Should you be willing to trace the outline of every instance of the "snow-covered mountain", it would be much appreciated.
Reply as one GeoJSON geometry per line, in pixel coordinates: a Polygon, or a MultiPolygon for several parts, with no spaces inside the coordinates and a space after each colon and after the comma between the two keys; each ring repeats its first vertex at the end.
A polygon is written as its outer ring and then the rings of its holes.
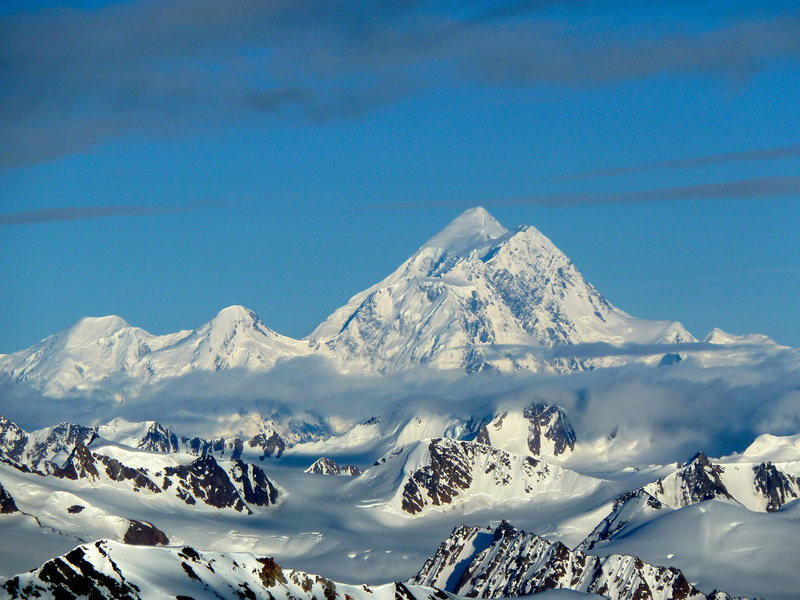
{"type": "Polygon", "coordinates": [[[676,472],[644,487],[644,491],[669,507],[678,508],[706,500],[717,499],[735,502],[751,510],[771,512],[779,510],[784,504],[800,497],[800,460],[782,463],[727,461],[712,462],[704,453],[700,452],[676,472]]]}
{"type": "Polygon", "coordinates": [[[383,419],[375,417],[354,425],[341,434],[305,443],[297,444],[286,450],[289,455],[325,455],[352,456],[378,451],[384,453],[418,441],[440,437],[480,443],[518,454],[557,460],[565,458],[575,449],[576,435],[564,410],[559,406],[538,402],[511,405],[492,412],[474,414],[468,417],[458,417],[453,415],[437,414],[429,410],[419,412],[410,417],[390,416],[383,419]]]}
{"type": "Polygon", "coordinates": [[[116,316],[86,318],[26,350],[0,356],[0,373],[11,381],[28,384],[52,396],[128,381],[149,381],[178,376],[197,370],[220,371],[236,368],[265,371],[278,361],[315,353],[330,358],[343,372],[400,370],[419,365],[473,372],[488,369],[560,372],[623,363],[626,357],[592,358],[548,353],[554,347],[586,343],[645,344],[693,342],[694,338],[677,322],[636,319],[610,304],[582,275],[560,250],[534,227],[523,226],[509,231],[482,208],[469,209],[427,242],[387,278],[352,298],[301,341],[285,337],[268,328],[255,314],[240,305],[226,308],[201,327],[156,337],[116,316]]]}
{"type": "Polygon", "coordinates": [[[588,494],[600,486],[600,480],[528,456],[518,455],[480,443],[457,440],[450,438],[437,438],[416,442],[393,450],[360,476],[352,485],[369,488],[373,496],[383,496],[382,506],[398,514],[416,515],[424,514],[436,509],[443,510],[455,505],[471,510],[494,505],[536,501],[547,502],[563,497],[573,498],[588,494]]]}
{"type": "Polygon", "coordinates": [[[249,438],[236,437],[207,439],[197,436],[179,436],[170,429],[155,421],[131,422],[118,417],[104,425],[90,427],[67,422],[27,433],[15,423],[0,414],[0,459],[32,470],[50,473],[61,466],[78,444],[95,446],[108,440],[138,450],[161,453],[181,453],[197,457],[211,455],[224,460],[237,460],[243,457],[253,460],[281,456],[287,446],[285,439],[270,427],[249,438]]]}
{"type": "Polygon", "coordinates": [[[242,306],[231,306],[220,311],[212,320],[195,330],[155,336],[115,316],[85,318],[68,328],[23,351],[0,356],[0,370],[9,380],[30,385],[51,396],[61,396],[73,391],[92,389],[116,379],[122,380],[149,381],[186,374],[195,370],[222,371],[235,368],[262,370],[272,367],[278,360],[308,354],[308,344],[278,334],[270,329],[252,312],[242,306]]]}
{"type": "Polygon", "coordinates": [[[270,368],[279,360],[308,354],[307,344],[281,335],[270,329],[251,311],[241,306],[231,306],[222,310],[210,321],[178,341],[146,356],[135,373],[139,376],[156,379],[181,375],[196,370],[221,371],[236,368],[259,370],[270,368]]]}
{"type": "Polygon", "coordinates": [[[104,380],[116,374],[133,374],[140,367],[143,358],[151,353],[180,341],[188,335],[189,330],[163,336],[155,336],[137,327],[130,326],[123,318],[115,316],[86,317],[66,329],[47,338],[28,349],[12,354],[0,356],[0,368],[11,381],[29,384],[49,395],[58,396],[72,390],[84,388],[89,381],[93,383],[104,380]]]}
{"type": "Polygon", "coordinates": [[[352,370],[359,366],[384,371],[404,368],[417,363],[472,372],[492,368],[507,371],[516,369],[565,371],[609,363],[594,359],[548,358],[545,349],[558,345],[602,342],[617,345],[625,343],[652,344],[696,341],[678,322],[639,320],[613,306],[585,280],[571,261],[545,236],[529,225],[508,231],[483,208],[469,209],[427,242],[387,278],[353,297],[346,305],[336,311],[309,336],[312,345],[335,357],[343,369],[352,370]]]}
{"type": "Polygon", "coordinates": [[[557,542],[553,543],[514,527],[504,521],[496,529],[461,526],[455,529],[413,579],[411,583],[440,587],[449,592],[468,597],[489,598],[528,596],[544,590],[565,589],[595,593],[617,600],[677,600],[733,600],[728,594],[715,590],[707,595],[695,588],[678,569],[647,564],[635,556],[611,555],[602,558],[572,550],[557,542]]]}
{"type": "Polygon", "coordinates": [[[326,457],[320,457],[303,472],[311,474],[332,475],[357,476],[361,474],[361,470],[357,467],[353,465],[340,465],[331,459],[326,457]]]}
{"type": "MultiPolygon", "coordinates": [[[[89,317],[27,349],[0,357],[0,377],[30,385],[51,396],[178,376],[195,371],[223,371],[231,369],[268,370],[279,361],[314,354],[326,357],[342,372],[390,372],[425,365],[439,369],[457,369],[469,373],[486,370],[563,372],[623,364],[635,360],[659,365],[679,361],[684,355],[667,346],[662,353],[656,345],[698,342],[679,322],[637,319],[614,306],[586,281],[572,262],[544,235],[531,225],[508,230],[480,206],[464,212],[419,249],[384,280],[355,295],[301,341],[280,335],[266,326],[254,313],[241,306],[226,307],[202,327],[157,337],[114,316],[89,317]],[[656,346],[647,350],[604,352],[599,347],[656,346]]],[[[692,355],[701,366],[747,362],[795,350],[777,345],[763,335],[734,336],[715,329],[692,355]]]]}
{"type": "Polygon", "coordinates": [[[320,576],[283,568],[271,558],[239,553],[200,552],[189,546],[178,548],[150,548],[134,547],[107,540],[100,540],[95,543],[79,546],[66,554],[52,559],[34,571],[16,576],[5,581],[0,589],[0,598],[66,598],[87,597],[99,600],[159,600],[163,598],[215,598],[219,600],[254,600],[259,597],[280,600],[348,599],[356,600],[449,600],[451,596],[439,590],[397,582],[374,587],[340,584],[320,576]]]}
{"type": "Polygon", "coordinates": [[[639,488],[623,494],[602,508],[607,514],[577,548],[591,550],[599,545],[625,536],[648,522],[679,509],[712,500],[739,506],[754,512],[778,512],[786,505],[800,498],[800,448],[793,446],[791,437],[761,436],[742,454],[712,460],[700,451],[691,460],[671,473],[639,488]],[[776,457],[783,460],[774,463],[767,457],[774,456],[776,450],[783,453],[776,457]]]}
{"type": "MultiPolygon", "coordinates": [[[[360,467],[378,462],[358,477],[329,477],[344,467],[324,458],[314,463],[307,453],[292,453],[298,445],[266,463],[244,448],[240,459],[232,455],[236,445],[197,454],[178,436],[157,422],[130,423],[119,419],[95,428],[66,423],[28,433],[6,420],[0,442],[0,535],[9,542],[0,548],[0,571],[5,577],[30,569],[83,543],[103,538],[137,544],[193,545],[200,553],[245,551],[274,557],[294,568],[323,573],[339,581],[358,581],[362,573],[372,573],[370,583],[408,579],[443,538],[470,513],[482,521],[510,520],[538,535],[507,532],[494,544],[495,529],[480,531],[478,546],[437,563],[470,570],[469,583],[456,593],[489,597],[551,588],[590,591],[612,600],[635,598],[634,590],[649,590],[652,599],[677,589],[698,600],[715,587],[746,596],[788,600],[798,583],[789,555],[782,557],[771,549],[776,542],[793,552],[800,529],[797,481],[800,447],[795,437],[760,436],[745,452],[710,460],[701,453],[687,463],[604,471],[603,460],[578,471],[530,455],[531,425],[542,435],[566,418],[561,408],[533,403],[517,412],[518,422],[495,442],[510,441],[518,433],[519,454],[472,440],[518,411],[507,407],[481,417],[461,418],[417,415],[406,420],[368,419],[332,441],[343,449],[352,441],[360,452],[350,455],[360,467]],[[690,545],[670,534],[672,522],[686,535],[698,532],[690,545]],[[770,594],[762,593],[754,580],[767,572],[770,577],[770,594]],[[755,544],[769,555],[769,560],[750,560],[749,549],[755,544]],[[417,440],[428,431],[448,431],[452,437],[417,440]],[[382,459],[374,453],[393,447],[382,459]]],[[[447,591],[456,591],[451,577],[430,571],[447,591]]],[[[538,438],[555,444],[570,429],[564,421],[557,436],[538,438]]],[[[154,568],[143,564],[141,572],[155,577],[154,568]]],[[[157,553],[147,554],[150,566],[159,562],[157,553]]],[[[132,575],[119,566],[126,580],[132,575]]]]}

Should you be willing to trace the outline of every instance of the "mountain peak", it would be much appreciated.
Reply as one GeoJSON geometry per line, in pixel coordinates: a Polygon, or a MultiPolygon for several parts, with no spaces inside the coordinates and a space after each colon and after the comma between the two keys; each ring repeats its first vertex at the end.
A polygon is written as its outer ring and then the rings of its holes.
{"type": "Polygon", "coordinates": [[[240,305],[234,305],[221,309],[212,320],[217,323],[232,323],[239,322],[252,323],[259,322],[260,320],[257,315],[245,307],[240,305]]]}
{"type": "Polygon", "coordinates": [[[130,327],[129,323],[121,317],[114,315],[97,317],[86,317],[82,318],[73,324],[67,331],[70,338],[76,337],[83,339],[96,339],[112,335],[119,331],[130,327]]]}
{"type": "Polygon", "coordinates": [[[130,325],[126,320],[119,316],[115,315],[107,315],[97,317],[89,316],[79,319],[75,324],[79,326],[85,325],[90,326],[121,327],[126,327],[130,325]]]}
{"type": "Polygon", "coordinates": [[[505,235],[509,231],[501,224],[485,209],[481,207],[474,207],[463,212],[441,231],[425,243],[423,247],[435,248],[454,253],[462,253],[505,235]]]}

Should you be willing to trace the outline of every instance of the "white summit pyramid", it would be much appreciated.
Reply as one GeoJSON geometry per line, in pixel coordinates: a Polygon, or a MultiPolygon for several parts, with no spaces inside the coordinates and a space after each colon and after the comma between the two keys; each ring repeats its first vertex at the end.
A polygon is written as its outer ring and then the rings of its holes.
{"type": "Polygon", "coordinates": [[[612,344],[635,343],[646,344],[696,341],[678,322],[636,319],[610,304],[580,273],[564,254],[534,227],[525,226],[509,231],[480,206],[464,212],[418,250],[386,279],[353,297],[346,305],[336,311],[308,337],[314,346],[336,358],[343,369],[365,367],[381,371],[405,368],[415,363],[475,372],[489,368],[569,371],[586,366],[587,361],[542,358],[537,349],[559,345],[600,342],[612,344]]]}

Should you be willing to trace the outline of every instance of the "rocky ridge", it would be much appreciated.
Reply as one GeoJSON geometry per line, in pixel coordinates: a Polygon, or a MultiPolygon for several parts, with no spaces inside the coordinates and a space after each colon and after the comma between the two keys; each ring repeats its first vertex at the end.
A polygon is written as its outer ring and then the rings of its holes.
{"type": "Polygon", "coordinates": [[[360,475],[362,471],[357,466],[351,465],[340,465],[330,458],[325,457],[321,457],[306,469],[303,473],[327,475],[335,475],[356,476],[360,475]]]}
{"type": "Polygon", "coordinates": [[[451,597],[440,590],[397,582],[375,587],[337,583],[323,577],[281,567],[272,558],[239,553],[202,552],[188,546],[181,548],[148,548],[125,545],[105,539],[91,544],[81,545],[64,555],[48,561],[33,571],[15,576],[0,584],[0,598],[19,599],[48,597],[55,598],[71,598],[86,597],[95,600],[153,600],[169,597],[180,599],[213,597],[222,600],[255,600],[260,597],[281,600],[312,600],[320,598],[350,600],[447,600],[451,597]]]}
{"type": "Polygon", "coordinates": [[[377,488],[388,487],[393,490],[391,499],[386,504],[394,510],[411,515],[418,515],[436,508],[444,509],[453,504],[477,500],[499,502],[544,500],[563,494],[577,496],[591,492],[600,484],[600,480],[579,474],[566,468],[527,456],[515,454],[480,443],[444,438],[435,438],[414,443],[391,451],[360,477],[356,483],[377,488]]]}
{"type": "Polygon", "coordinates": [[[603,558],[568,548],[559,542],[552,542],[518,529],[504,521],[495,529],[463,526],[457,527],[410,582],[414,584],[436,586],[458,595],[470,597],[491,598],[526,596],[549,590],[564,589],[593,593],[616,600],[734,600],[730,595],[716,590],[708,594],[698,591],[676,568],[651,565],[634,556],[612,555],[603,558]]]}
{"type": "Polygon", "coordinates": [[[280,498],[280,491],[269,479],[261,467],[237,458],[219,461],[211,454],[203,454],[189,462],[180,463],[153,450],[147,467],[141,465],[142,455],[119,446],[106,444],[97,434],[95,429],[63,424],[37,432],[30,437],[13,422],[3,419],[0,436],[0,461],[18,470],[37,476],[86,481],[93,485],[113,485],[132,492],[173,495],[188,505],[203,504],[217,508],[229,508],[252,515],[252,506],[266,507],[276,504],[280,498]],[[76,442],[62,462],[55,459],[66,453],[69,442],[76,442]],[[54,432],[67,433],[57,437],[54,432]],[[43,437],[47,443],[36,441],[43,437]]]}

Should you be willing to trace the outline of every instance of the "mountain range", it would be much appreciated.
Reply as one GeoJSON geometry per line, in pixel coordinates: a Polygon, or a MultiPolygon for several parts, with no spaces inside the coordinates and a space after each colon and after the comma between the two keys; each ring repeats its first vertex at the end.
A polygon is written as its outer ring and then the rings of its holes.
{"type": "Polygon", "coordinates": [[[341,372],[383,373],[423,366],[469,373],[491,371],[569,372],[619,365],[635,360],[654,364],[674,362],[688,355],[703,363],[749,361],[760,355],[789,351],[763,336],[734,336],[715,329],[701,344],[679,322],[638,319],[615,307],[587,282],[572,262],[544,235],[530,225],[508,230],[480,206],[464,212],[425,244],[385,279],[354,296],[303,339],[297,340],[276,333],[251,311],[241,306],[228,306],[200,328],[157,336],[131,325],[118,316],[88,317],[24,350],[0,356],[0,377],[32,386],[52,397],[79,391],[153,381],[197,371],[268,370],[280,361],[311,355],[325,357],[341,372]]]}
{"type": "Polygon", "coordinates": [[[533,227],[505,228],[482,208],[465,211],[385,279],[355,296],[300,341],[277,334],[244,306],[227,307],[200,328],[155,336],[114,316],[86,318],[30,348],[0,358],[0,598],[310,600],[447,600],[533,596],[538,600],[795,600],[800,583],[796,557],[800,554],[800,353],[756,334],[739,337],[716,329],[699,341],[679,323],[634,318],[607,301],[552,242],[533,227]]]}

